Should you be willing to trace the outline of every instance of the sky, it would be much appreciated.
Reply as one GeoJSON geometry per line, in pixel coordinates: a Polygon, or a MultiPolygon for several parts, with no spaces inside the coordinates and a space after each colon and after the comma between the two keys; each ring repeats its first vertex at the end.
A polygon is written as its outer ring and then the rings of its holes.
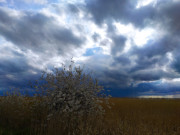
{"type": "Polygon", "coordinates": [[[91,70],[104,88],[110,90],[110,94],[115,97],[151,97],[180,98],[180,20],[180,0],[90,0],[0,0],[0,93],[10,88],[17,88],[28,89],[27,82],[35,80],[41,75],[41,71],[46,69],[50,70],[54,67],[60,67],[62,63],[68,63],[72,57],[76,65],[85,66],[86,69],[91,70]]]}

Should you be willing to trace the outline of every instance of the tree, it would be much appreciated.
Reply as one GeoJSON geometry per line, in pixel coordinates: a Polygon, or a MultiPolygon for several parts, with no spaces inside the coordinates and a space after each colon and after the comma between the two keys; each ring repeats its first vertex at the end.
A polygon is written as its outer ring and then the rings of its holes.
{"type": "Polygon", "coordinates": [[[68,69],[63,63],[61,68],[55,68],[50,72],[44,71],[41,77],[37,82],[35,86],[36,88],[39,92],[40,96],[45,97],[47,98],[47,102],[49,109],[50,115],[57,114],[55,113],[62,114],[75,114],[81,116],[86,116],[92,114],[94,115],[99,113],[103,113],[104,111],[103,107],[101,106],[101,102],[107,101],[107,97],[104,93],[104,91],[103,87],[99,85],[97,79],[94,78],[91,74],[85,73],[81,67],[75,67],[73,61],[71,61],[71,63],[68,67],[68,69]]]}

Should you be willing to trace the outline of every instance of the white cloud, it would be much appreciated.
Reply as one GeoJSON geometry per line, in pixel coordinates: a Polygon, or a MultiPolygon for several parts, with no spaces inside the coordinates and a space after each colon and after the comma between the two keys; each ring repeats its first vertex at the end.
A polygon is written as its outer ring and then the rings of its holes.
{"type": "Polygon", "coordinates": [[[61,2],[66,3],[70,3],[74,4],[75,3],[79,3],[84,4],[86,2],[83,0],[59,0],[59,3],[63,3],[61,2]]]}
{"type": "Polygon", "coordinates": [[[172,86],[180,86],[180,78],[168,79],[164,79],[166,78],[162,79],[161,79],[163,84],[166,84],[172,86]]]}
{"type": "Polygon", "coordinates": [[[153,4],[153,6],[155,6],[157,2],[157,0],[139,0],[139,1],[136,6],[136,8],[138,8],[149,5],[149,4],[153,4]]]}
{"type": "Polygon", "coordinates": [[[175,94],[173,95],[147,95],[139,96],[139,98],[170,98],[168,99],[176,98],[180,98],[180,94],[175,94]]]}
{"type": "Polygon", "coordinates": [[[180,2],[180,0],[173,0],[173,2],[180,2]]]}
{"type": "Polygon", "coordinates": [[[6,3],[6,0],[0,0],[0,3],[6,3]]]}
{"type": "Polygon", "coordinates": [[[115,25],[117,34],[123,35],[127,37],[128,41],[126,44],[125,51],[129,51],[128,50],[131,46],[131,41],[135,41],[134,42],[138,47],[142,47],[143,46],[150,40],[155,40],[159,37],[157,32],[158,31],[154,29],[149,27],[149,28],[140,29],[140,30],[136,28],[131,24],[129,24],[125,25],[118,22],[114,22],[114,27],[115,25]]]}
{"type": "Polygon", "coordinates": [[[74,13],[70,12],[64,4],[66,4],[64,3],[62,4],[55,4],[52,6],[50,6],[41,10],[41,12],[47,16],[52,17],[54,17],[56,22],[55,23],[62,26],[72,30],[74,34],[78,37],[85,37],[86,39],[86,41],[82,47],[74,50],[73,55],[71,54],[68,56],[71,57],[73,56],[75,60],[86,60],[86,59],[83,55],[86,51],[87,48],[91,48],[100,47],[102,48],[102,54],[110,55],[111,51],[110,49],[111,45],[111,40],[107,35],[107,25],[105,24],[102,25],[102,27],[98,27],[87,15],[81,8],[77,6],[78,10],[78,13],[74,13]],[[95,33],[99,35],[97,41],[94,41],[92,37],[95,33]],[[107,43],[105,44],[107,45],[103,45],[103,42],[107,43]],[[60,11],[58,12],[55,11],[60,11]]]}
{"type": "Polygon", "coordinates": [[[23,54],[23,52],[17,47],[11,43],[0,37],[0,45],[1,43],[0,48],[0,59],[7,59],[14,58],[14,56],[13,52],[16,52],[20,54],[23,54]]]}
{"type": "Polygon", "coordinates": [[[45,4],[49,1],[45,0],[20,0],[26,3],[30,3],[39,4],[45,4]]]}
{"type": "Polygon", "coordinates": [[[138,30],[135,32],[134,41],[136,45],[141,47],[141,46],[145,45],[148,41],[148,40],[153,39],[153,36],[155,32],[156,31],[150,28],[146,28],[144,29],[143,29],[139,31],[138,30]]]}
{"type": "Polygon", "coordinates": [[[17,79],[14,75],[10,74],[6,74],[6,77],[11,80],[17,80],[17,79]]]}

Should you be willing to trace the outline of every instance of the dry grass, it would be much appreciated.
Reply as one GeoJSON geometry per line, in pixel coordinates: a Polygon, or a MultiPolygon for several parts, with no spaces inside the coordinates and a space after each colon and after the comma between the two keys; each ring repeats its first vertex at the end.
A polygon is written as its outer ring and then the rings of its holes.
{"type": "Polygon", "coordinates": [[[43,100],[36,98],[25,98],[11,97],[7,98],[1,97],[0,100],[0,135],[51,135],[115,135],[180,135],[180,99],[145,99],[111,98],[109,102],[114,104],[111,109],[106,108],[105,116],[91,116],[84,118],[74,116],[68,117],[60,115],[54,115],[50,121],[46,121],[46,116],[47,112],[46,107],[42,104],[43,100]]]}
{"type": "Polygon", "coordinates": [[[107,111],[106,118],[114,130],[115,132],[118,128],[120,133],[130,135],[179,135],[180,133],[180,100],[168,99],[128,99],[112,98],[111,97],[110,102],[114,103],[114,105],[111,110],[107,111]]]}

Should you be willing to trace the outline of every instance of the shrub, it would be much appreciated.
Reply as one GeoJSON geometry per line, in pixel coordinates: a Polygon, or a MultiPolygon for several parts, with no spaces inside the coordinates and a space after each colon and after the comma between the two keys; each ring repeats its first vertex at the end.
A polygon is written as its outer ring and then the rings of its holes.
{"type": "Polygon", "coordinates": [[[51,72],[45,71],[43,72],[41,77],[40,79],[36,81],[35,87],[38,92],[39,97],[40,96],[47,97],[47,102],[49,109],[49,117],[56,114],[71,114],[79,116],[87,116],[92,114],[95,115],[101,113],[101,115],[104,111],[103,107],[101,106],[101,102],[105,102],[108,103],[107,101],[108,97],[104,94],[104,90],[103,87],[99,85],[97,79],[96,79],[90,74],[85,73],[81,67],[80,66],[78,67],[74,66],[74,62],[72,60],[71,63],[67,68],[63,63],[61,68],[54,68],[51,72]]]}
{"type": "Polygon", "coordinates": [[[0,98],[0,135],[3,134],[7,134],[7,135],[11,134],[15,134],[22,135],[30,134],[31,131],[34,135],[34,133],[45,119],[46,119],[47,113],[47,108],[44,103],[43,98],[33,97],[29,97],[22,94],[22,90],[18,89],[10,89],[1,97],[0,98]]]}

